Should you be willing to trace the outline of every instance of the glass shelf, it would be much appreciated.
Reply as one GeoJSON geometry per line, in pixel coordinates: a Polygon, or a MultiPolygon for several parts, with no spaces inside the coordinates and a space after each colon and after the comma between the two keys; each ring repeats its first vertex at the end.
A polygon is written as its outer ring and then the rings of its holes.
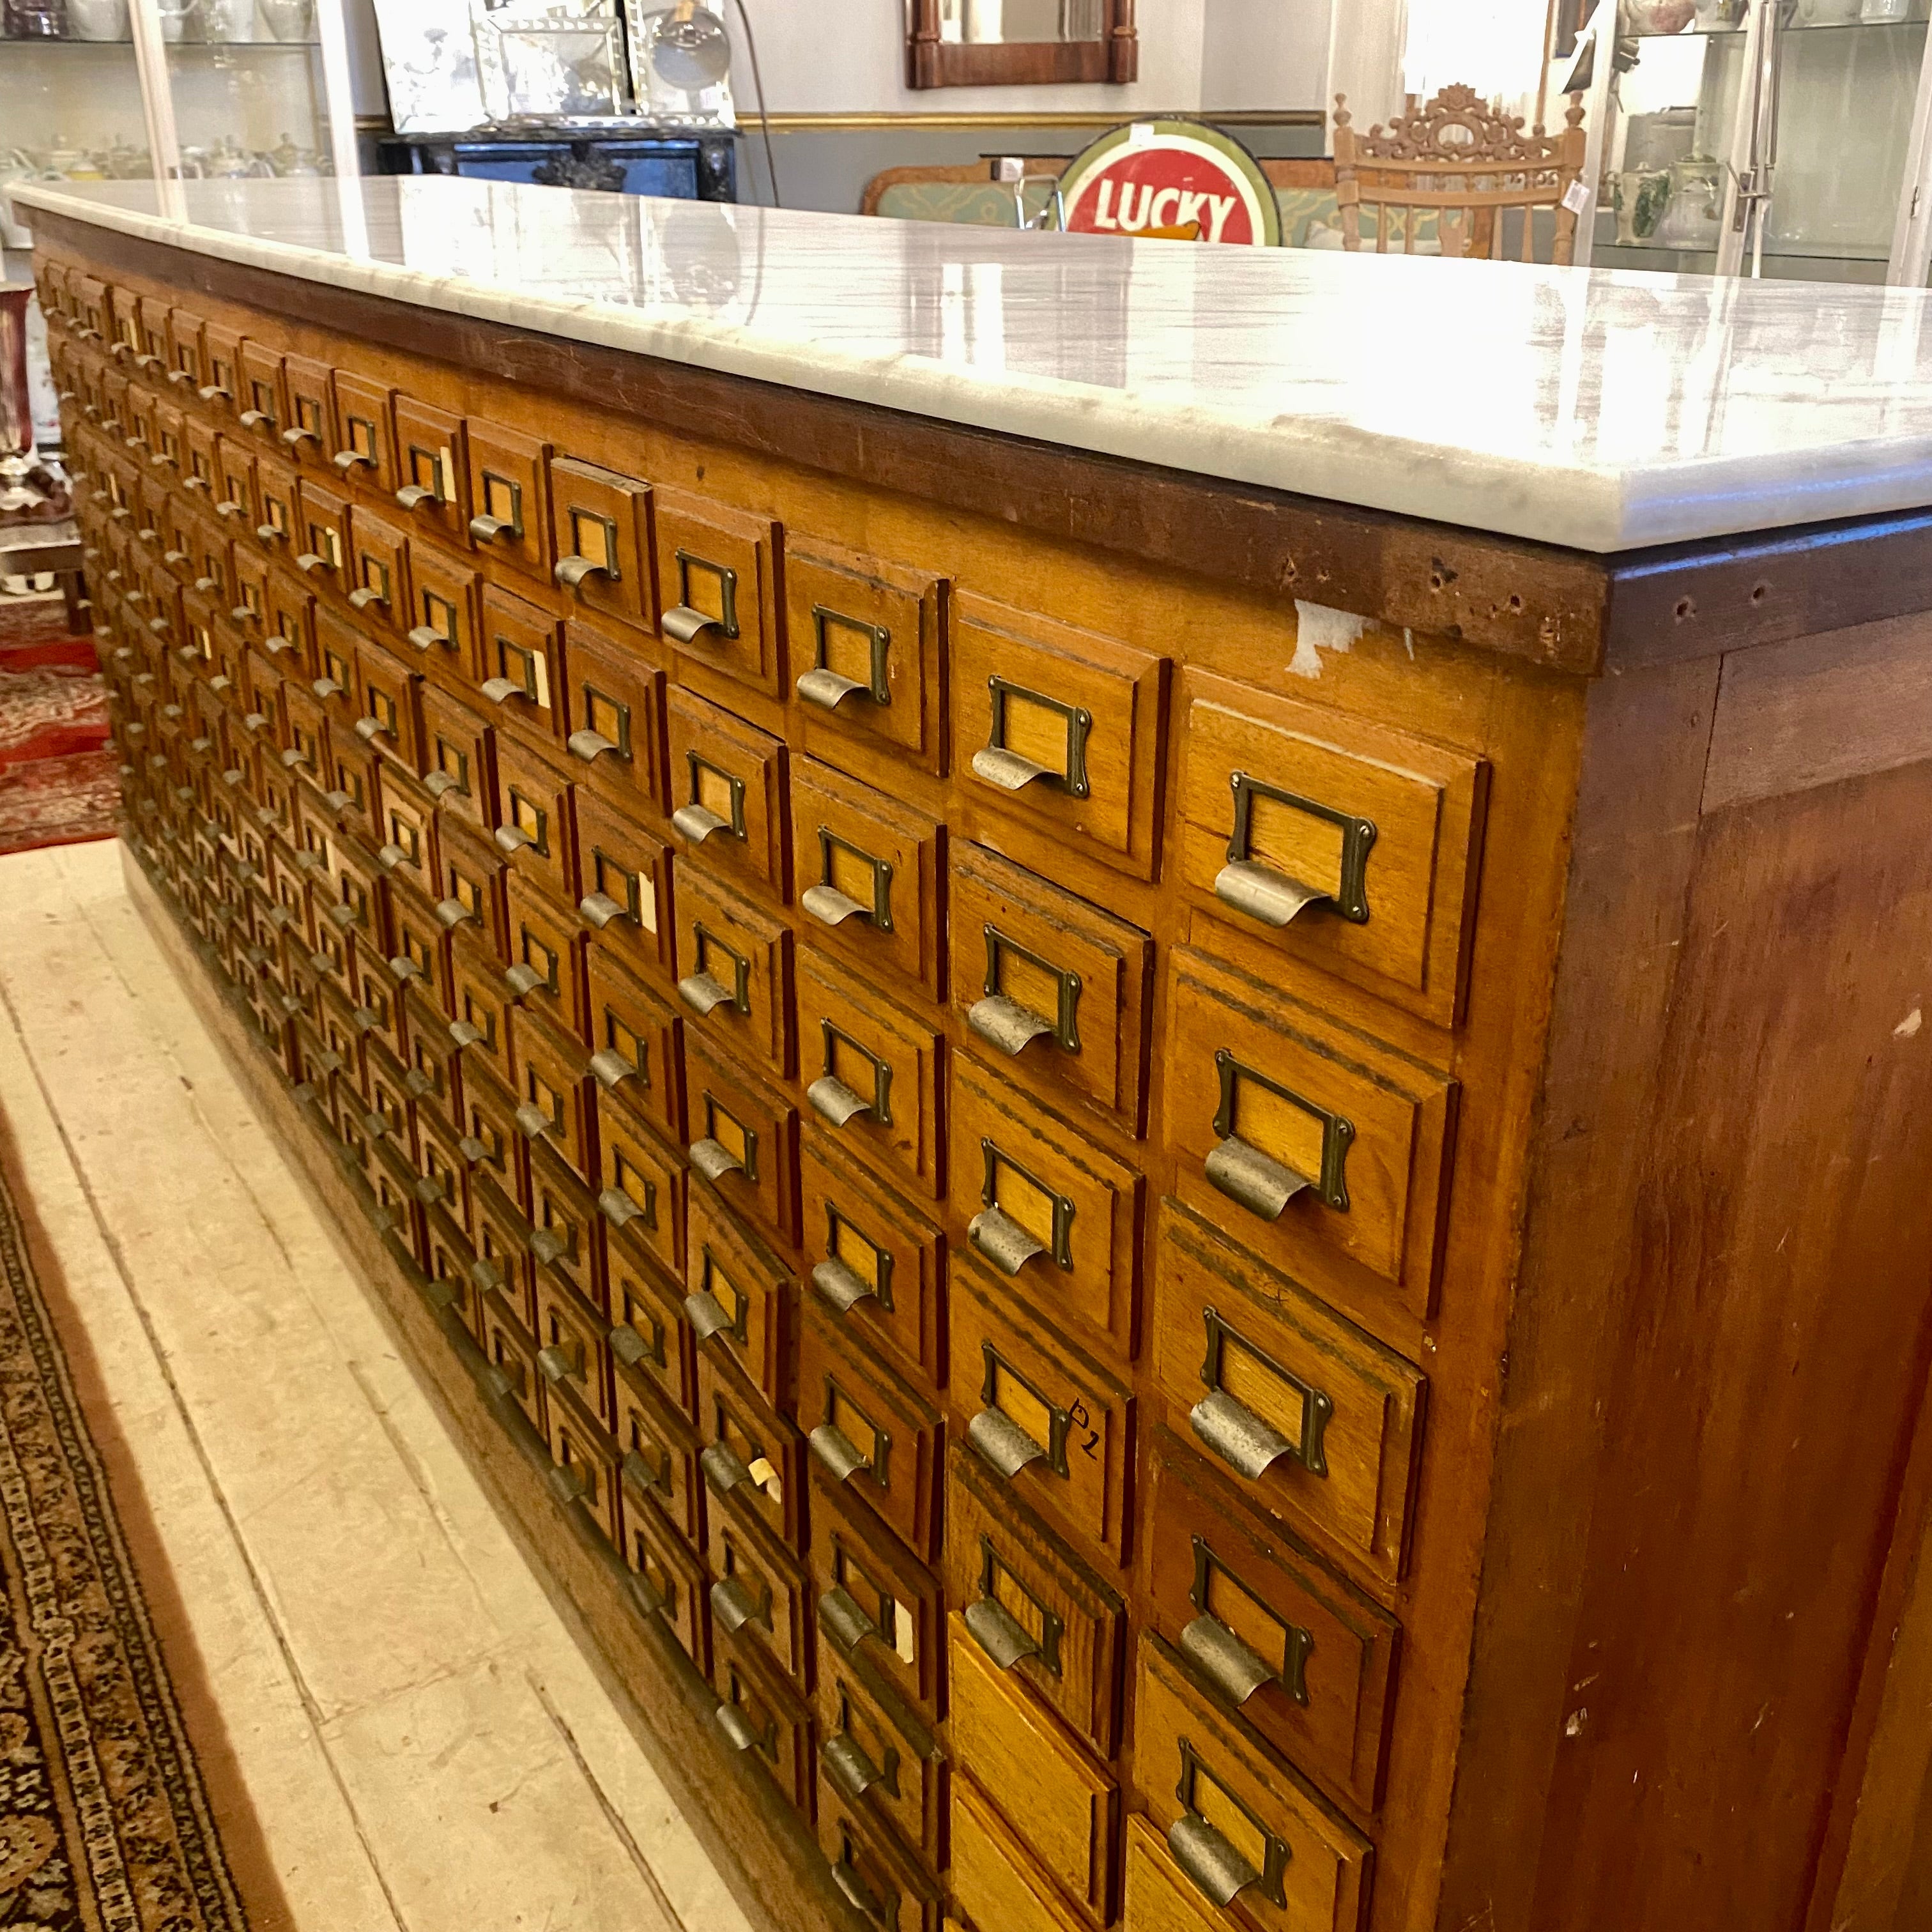
{"type": "MultiPolygon", "coordinates": [[[[1855,32],[1867,34],[1892,32],[1904,28],[1924,28],[1929,22],[1926,16],[1917,16],[1904,19],[1880,21],[1858,20],[1822,22],[1786,21],[1780,24],[1779,33],[1855,32]]],[[[1741,37],[1746,31],[1743,24],[1700,26],[1694,23],[1669,34],[1658,31],[1636,31],[1621,37],[1651,42],[1691,41],[1741,37]]]]}

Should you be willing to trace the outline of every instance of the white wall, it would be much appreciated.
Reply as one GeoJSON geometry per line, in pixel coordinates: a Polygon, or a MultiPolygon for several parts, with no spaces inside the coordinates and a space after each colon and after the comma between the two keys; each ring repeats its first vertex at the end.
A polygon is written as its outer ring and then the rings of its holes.
{"type": "MultiPolygon", "coordinates": [[[[1200,106],[1210,110],[1324,108],[1330,10],[1324,0],[1205,0],[1200,106]]],[[[1148,0],[1143,0],[1143,10],[1152,10],[1148,0]]]]}

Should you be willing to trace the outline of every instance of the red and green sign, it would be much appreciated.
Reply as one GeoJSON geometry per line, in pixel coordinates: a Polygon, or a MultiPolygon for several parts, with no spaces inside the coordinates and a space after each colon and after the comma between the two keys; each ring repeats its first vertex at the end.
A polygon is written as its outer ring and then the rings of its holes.
{"type": "Polygon", "coordinates": [[[1255,158],[1228,135],[1204,124],[1182,119],[1131,123],[1103,135],[1071,163],[1060,180],[1065,227],[1071,232],[1136,234],[1170,231],[1198,223],[1200,240],[1219,243],[1280,245],[1280,214],[1273,190],[1255,158]]]}

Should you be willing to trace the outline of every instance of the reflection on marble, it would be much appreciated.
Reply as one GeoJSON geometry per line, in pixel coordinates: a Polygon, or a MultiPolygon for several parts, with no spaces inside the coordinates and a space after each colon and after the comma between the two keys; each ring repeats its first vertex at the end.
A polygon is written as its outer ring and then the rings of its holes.
{"type": "Polygon", "coordinates": [[[1932,338],[1924,292],[1280,250],[1220,249],[598,195],[468,179],[378,178],[20,185],[16,202],[308,279],[708,368],[1222,478],[1602,551],[1932,503],[1932,338]]]}

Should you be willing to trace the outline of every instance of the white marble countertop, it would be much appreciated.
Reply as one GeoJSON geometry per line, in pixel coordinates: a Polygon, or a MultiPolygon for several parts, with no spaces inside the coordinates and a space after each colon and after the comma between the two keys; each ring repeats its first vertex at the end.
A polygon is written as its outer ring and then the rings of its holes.
{"type": "Polygon", "coordinates": [[[374,178],[172,183],[130,183],[16,184],[15,202],[198,252],[398,300],[929,416],[1221,478],[1600,552],[1932,504],[1932,296],[1905,291],[1066,236],[574,192],[464,179],[374,178]]]}

